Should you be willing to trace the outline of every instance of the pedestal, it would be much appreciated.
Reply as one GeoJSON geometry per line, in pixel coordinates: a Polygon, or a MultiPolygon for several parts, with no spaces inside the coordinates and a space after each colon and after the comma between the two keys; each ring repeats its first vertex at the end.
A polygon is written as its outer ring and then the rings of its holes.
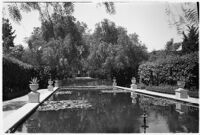
{"type": "Polygon", "coordinates": [[[176,111],[181,114],[189,112],[188,111],[188,106],[185,105],[180,103],[176,103],[176,111]]]}
{"type": "Polygon", "coordinates": [[[137,85],[135,84],[131,84],[131,89],[137,89],[137,85]]]}
{"type": "Polygon", "coordinates": [[[57,82],[55,82],[55,87],[59,87],[59,83],[57,82]]]}
{"type": "Polygon", "coordinates": [[[59,87],[60,85],[60,81],[56,80],[55,83],[55,87],[59,87]]]}
{"type": "Polygon", "coordinates": [[[39,103],[40,101],[40,93],[38,92],[31,92],[28,94],[29,102],[30,103],[39,103]]]}
{"type": "Polygon", "coordinates": [[[131,98],[136,98],[137,96],[136,92],[131,92],[131,98]]]}
{"type": "Polygon", "coordinates": [[[51,85],[49,85],[48,88],[49,91],[53,91],[53,86],[51,85]]]}
{"type": "Polygon", "coordinates": [[[182,98],[187,99],[188,97],[188,91],[182,88],[179,88],[175,90],[175,94],[177,98],[182,98]]]}

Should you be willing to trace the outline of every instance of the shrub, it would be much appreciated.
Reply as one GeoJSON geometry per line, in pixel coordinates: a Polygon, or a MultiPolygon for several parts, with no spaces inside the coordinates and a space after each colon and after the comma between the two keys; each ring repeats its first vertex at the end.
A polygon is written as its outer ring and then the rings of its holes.
{"type": "Polygon", "coordinates": [[[186,83],[186,88],[193,89],[198,89],[198,84],[199,86],[198,80],[199,76],[198,69],[199,65],[198,60],[198,53],[193,53],[189,54],[181,56],[169,56],[165,59],[159,59],[153,62],[147,62],[143,64],[142,63],[139,67],[138,73],[140,77],[140,82],[144,83],[144,84],[148,85],[152,84],[153,85],[167,84],[171,85],[175,85],[178,80],[180,80],[184,79],[184,80],[186,83]],[[196,88],[191,88],[194,87],[196,88]]]}
{"type": "Polygon", "coordinates": [[[29,82],[31,79],[35,74],[36,73],[34,68],[33,66],[22,62],[12,57],[8,56],[3,56],[3,100],[9,99],[14,97],[23,95],[24,94],[29,92],[30,91],[28,85],[29,87],[29,82]]]}

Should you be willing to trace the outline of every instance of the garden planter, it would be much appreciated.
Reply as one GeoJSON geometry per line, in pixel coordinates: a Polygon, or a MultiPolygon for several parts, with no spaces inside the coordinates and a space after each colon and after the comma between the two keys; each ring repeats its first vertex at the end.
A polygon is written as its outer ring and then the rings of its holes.
{"type": "Polygon", "coordinates": [[[117,86],[116,79],[113,79],[113,86],[117,86]]]}
{"type": "Polygon", "coordinates": [[[39,88],[39,84],[29,84],[29,86],[32,92],[36,92],[38,89],[39,88]]]}
{"type": "Polygon", "coordinates": [[[178,84],[179,88],[184,88],[185,86],[185,82],[183,81],[177,81],[177,86],[178,84]]]}
{"type": "Polygon", "coordinates": [[[53,85],[53,81],[49,80],[48,82],[49,86],[48,84],[48,89],[49,91],[53,91],[53,87],[52,83],[53,85]]]}
{"type": "Polygon", "coordinates": [[[53,83],[53,81],[49,80],[48,83],[50,85],[54,84],[53,83]]]}
{"type": "Polygon", "coordinates": [[[40,101],[40,93],[38,92],[37,91],[39,87],[39,84],[29,84],[29,86],[32,92],[31,91],[28,95],[29,103],[39,103],[40,101]]]}
{"type": "Polygon", "coordinates": [[[132,78],[131,82],[133,83],[131,84],[136,84],[136,79],[134,78],[132,78]]]}
{"type": "Polygon", "coordinates": [[[137,89],[136,81],[137,80],[133,77],[131,81],[132,82],[131,87],[131,89],[137,89]]]}

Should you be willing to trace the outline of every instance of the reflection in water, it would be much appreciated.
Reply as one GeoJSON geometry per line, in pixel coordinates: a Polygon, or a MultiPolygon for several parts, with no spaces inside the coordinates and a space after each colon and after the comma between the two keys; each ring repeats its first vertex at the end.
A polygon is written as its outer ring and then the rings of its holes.
{"type": "Polygon", "coordinates": [[[148,126],[146,120],[147,122],[147,115],[145,110],[144,109],[142,117],[143,119],[143,125],[141,126],[144,130],[144,133],[146,133],[146,129],[150,126],[148,126]]]}
{"type": "Polygon", "coordinates": [[[176,110],[179,114],[188,113],[188,106],[187,106],[184,104],[177,102],[176,105],[176,110]]]}
{"type": "Polygon", "coordinates": [[[116,95],[105,93],[89,91],[79,91],[77,92],[73,92],[70,94],[56,94],[50,101],[54,102],[67,101],[72,101],[76,100],[83,101],[87,100],[87,102],[92,106],[88,108],[83,106],[82,108],[67,108],[59,110],[54,109],[50,110],[42,111],[37,111],[20,126],[17,130],[17,132],[46,133],[136,133],[145,132],[149,133],[164,132],[198,132],[198,126],[199,128],[198,119],[198,108],[190,107],[186,105],[181,104],[179,105],[178,103],[158,98],[149,97],[132,93],[116,93],[116,95]],[[182,114],[176,111],[181,109],[182,114]]]}

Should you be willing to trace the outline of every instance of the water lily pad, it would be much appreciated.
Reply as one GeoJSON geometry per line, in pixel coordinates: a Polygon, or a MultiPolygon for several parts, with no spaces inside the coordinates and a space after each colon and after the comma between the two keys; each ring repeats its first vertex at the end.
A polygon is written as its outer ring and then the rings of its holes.
{"type": "Polygon", "coordinates": [[[46,101],[37,109],[40,111],[46,111],[55,110],[68,109],[66,108],[70,109],[79,108],[83,108],[88,109],[86,108],[90,108],[93,106],[86,100],[64,100],[60,101],[46,101]]]}
{"type": "Polygon", "coordinates": [[[55,93],[56,95],[63,94],[72,94],[72,91],[59,91],[55,93]]]}

